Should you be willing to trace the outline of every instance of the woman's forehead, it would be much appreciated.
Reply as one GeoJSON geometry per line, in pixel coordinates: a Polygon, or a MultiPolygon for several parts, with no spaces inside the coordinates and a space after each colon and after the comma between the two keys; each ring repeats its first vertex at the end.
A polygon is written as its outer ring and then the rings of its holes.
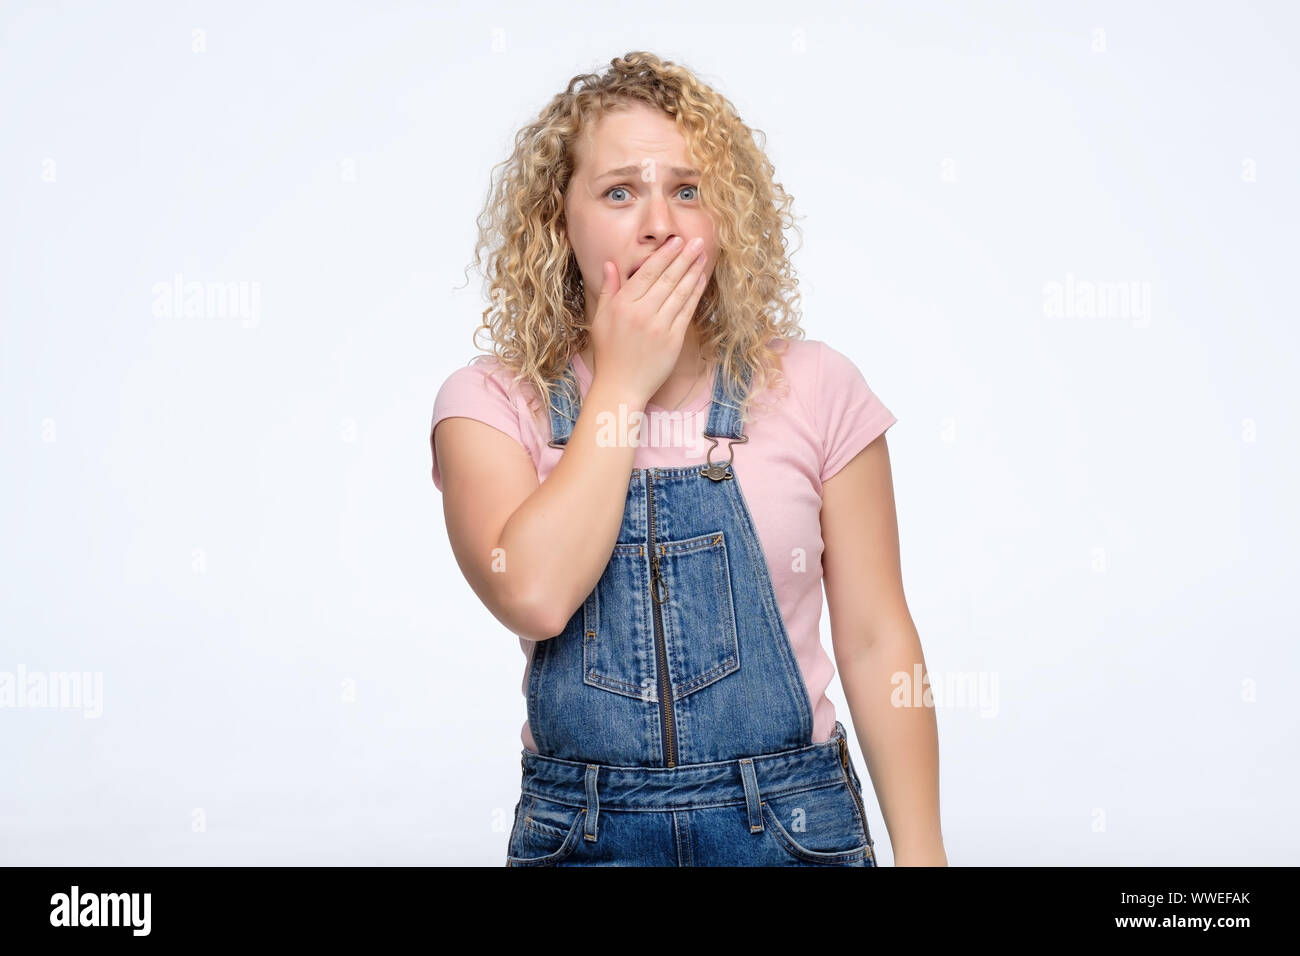
{"type": "Polygon", "coordinates": [[[606,173],[631,172],[626,168],[633,165],[639,170],[651,165],[667,172],[677,166],[682,173],[690,173],[692,164],[686,141],[670,116],[648,107],[633,107],[605,114],[594,123],[579,140],[577,161],[586,171],[598,177],[606,173]]]}

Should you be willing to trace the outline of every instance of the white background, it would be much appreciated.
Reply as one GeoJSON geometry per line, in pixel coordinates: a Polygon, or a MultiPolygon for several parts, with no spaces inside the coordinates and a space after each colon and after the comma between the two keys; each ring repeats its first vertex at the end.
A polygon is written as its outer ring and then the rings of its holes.
{"type": "MultiPolygon", "coordinates": [[[[473,4],[28,4],[4,3],[0,84],[0,211],[3,558],[0,564],[0,671],[101,673],[102,716],[71,708],[0,708],[0,862],[24,864],[432,863],[500,866],[518,786],[523,654],[463,581],[448,544],[426,436],[433,399],[445,377],[472,357],[483,294],[469,263],[489,170],[555,91],[628,50],[647,49],[697,70],[758,130],[801,219],[795,246],[806,332],[849,355],[899,421],[890,434],[907,594],[935,684],[969,676],[987,698],[940,701],[943,827],[952,864],[1281,864],[1295,862],[1297,618],[1296,357],[1297,19],[1287,3],[683,3],[473,4]],[[259,290],[256,318],[157,315],[155,284],[183,280],[259,290]],[[1144,316],[1051,315],[1044,289],[1069,277],[1077,284],[1136,283],[1151,294],[1144,316]]],[[[883,865],[893,858],[870,784],[867,807],[883,865]]]]}

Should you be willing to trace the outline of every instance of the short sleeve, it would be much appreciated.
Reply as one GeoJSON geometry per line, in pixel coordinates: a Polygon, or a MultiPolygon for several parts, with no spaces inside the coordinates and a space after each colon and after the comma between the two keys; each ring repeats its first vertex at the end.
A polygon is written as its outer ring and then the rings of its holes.
{"type": "Polygon", "coordinates": [[[869,387],[864,377],[851,359],[822,342],[816,393],[816,424],[823,441],[823,454],[820,478],[822,482],[829,480],[862,450],[895,423],[896,419],[869,387]]]}
{"type": "Polygon", "coordinates": [[[430,446],[432,458],[432,477],[436,488],[441,492],[443,486],[433,435],[439,422],[451,417],[466,417],[488,424],[515,440],[526,452],[528,446],[522,430],[519,410],[509,388],[492,371],[495,366],[480,360],[455,370],[444,382],[435,399],[430,430],[430,446]]]}

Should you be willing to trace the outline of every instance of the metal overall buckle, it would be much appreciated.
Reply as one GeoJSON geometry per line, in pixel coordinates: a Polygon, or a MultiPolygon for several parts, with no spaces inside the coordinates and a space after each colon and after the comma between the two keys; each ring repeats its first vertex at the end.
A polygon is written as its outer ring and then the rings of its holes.
{"type": "Polygon", "coordinates": [[[718,443],[718,438],[710,436],[711,445],[706,455],[707,466],[701,469],[700,475],[708,478],[715,482],[735,477],[728,470],[734,458],[734,445],[746,443],[749,439],[747,434],[740,438],[728,441],[729,457],[725,462],[716,463],[711,460],[711,453],[718,443]]]}

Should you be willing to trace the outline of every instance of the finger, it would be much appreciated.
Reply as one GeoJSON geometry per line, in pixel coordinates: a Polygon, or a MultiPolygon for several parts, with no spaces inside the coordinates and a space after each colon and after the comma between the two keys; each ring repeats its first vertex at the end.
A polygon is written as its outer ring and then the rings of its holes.
{"type": "Polygon", "coordinates": [[[597,302],[602,304],[619,291],[620,285],[617,267],[611,262],[607,260],[602,267],[602,282],[597,302]]]}
{"type": "Polygon", "coordinates": [[[705,256],[702,252],[691,262],[686,270],[679,276],[674,285],[667,293],[659,311],[660,316],[670,316],[675,319],[679,310],[693,297],[698,301],[697,288],[701,276],[706,276],[708,264],[705,256]]]}
{"type": "Polygon", "coordinates": [[[687,276],[697,276],[694,284],[683,292],[684,285],[679,285],[674,295],[681,295],[684,299],[678,312],[674,317],[671,328],[674,333],[678,332],[680,327],[684,336],[684,328],[694,315],[699,302],[708,284],[709,274],[707,270],[707,263],[697,263],[687,276]]]}
{"type": "MultiPolygon", "coordinates": [[[[686,252],[689,241],[688,237],[674,236],[653,253],[633,276],[630,283],[635,290],[634,298],[639,300],[661,288],[658,284],[668,270],[673,269],[684,260],[684,264],[679,272],[689,267],[694,254],[686,252]]],[[[650,300],[656,309],[661,305],[666,292],[650,300]]]]}
{"type": "Polygon", "coordinates": [[[665,270],[656,284],[645,296],[646,301],[653,303],[659,299],[657,314],[670,321],[682,304],[691,294],[701,271],[708,267],[707,253],[699,252],[697,256],[689,253],[681,255],[665,270]]]}

